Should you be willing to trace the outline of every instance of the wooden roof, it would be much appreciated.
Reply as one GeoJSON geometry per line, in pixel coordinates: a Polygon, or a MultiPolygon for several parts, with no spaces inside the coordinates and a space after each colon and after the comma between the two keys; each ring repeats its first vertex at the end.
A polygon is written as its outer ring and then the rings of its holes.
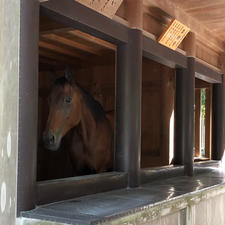
{"type": "Polygon", "coordinates": [[[224,41],[225,39],[225,1],[223,0],[185,0],[187,1],[181,0],[173,0],[174,4],[175,3],[193,17],[209,28],[209,29],[215,33],[217,37],[224,41]]]}

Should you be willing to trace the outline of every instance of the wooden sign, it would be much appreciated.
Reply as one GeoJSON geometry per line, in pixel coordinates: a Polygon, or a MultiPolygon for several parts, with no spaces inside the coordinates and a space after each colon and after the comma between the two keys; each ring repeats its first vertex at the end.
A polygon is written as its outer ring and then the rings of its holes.
{"type": "Polygon", "coordinates": [[[123,1],[124,0],[75,0],[78,2],[100,13],[110,18],[112,18],[115,14],[119,7],[123,1]]]}
{"type": "Polygon", "coordinates": [[[177,48],[188,33],[190,30],[190,28],[189,28],[177,20],[175,19],[174,18],[171,22],[159,38],[158,41],[161,44],[165,46],[174,50],[177,48]]]}

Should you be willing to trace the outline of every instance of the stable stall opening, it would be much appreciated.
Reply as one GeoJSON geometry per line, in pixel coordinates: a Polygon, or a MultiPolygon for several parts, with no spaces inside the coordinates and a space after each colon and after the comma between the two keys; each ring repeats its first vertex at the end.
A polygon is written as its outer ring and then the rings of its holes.
{"type": "Polygon", "coordinates": [[[212,133],[212,86],[211,84],[198,79],[196,79],[195,82],[195,149],[194,153],[195,161],[199,161],[210,160],[211,158],[212,133]]]}
{"type": "Polygon", "coordinates": [[[142,76],[142,137],[141,160],[141,167],[144,168],[156,166],[165,166],[170,164],[173,162],[174,146],[174,110],[175,88],[175,70],[158,63],[146,58],[143,58],[142,76]]]}
{"type": "Polygon", "coordinates": [[[49,180],[105,172],[112,171],[114,154],[113,143],[115,92],[115,60],[116,46],[110,43],[86,33],[55,21],[45,16],[40,16],[39,66],[38,137],[37,170],[37,181],[49,180]],[[81,146],[83,154],[78,154],[77,151],[81,146]],[[70,112],[78,113],[71,117],[70,112]],[[76,150],[70,147],[76,146],[76,150]],[[106,161],[108,165],[103,166],[106,161]],[[75,101],[78,97],[80,101],[75,101]],[[73,92],[75,86],[76,92],[73,92]],[[68,88],[70,93],[66,92],[68,88]],[[92,134],[94,130],[96,133],[92,134]]]}

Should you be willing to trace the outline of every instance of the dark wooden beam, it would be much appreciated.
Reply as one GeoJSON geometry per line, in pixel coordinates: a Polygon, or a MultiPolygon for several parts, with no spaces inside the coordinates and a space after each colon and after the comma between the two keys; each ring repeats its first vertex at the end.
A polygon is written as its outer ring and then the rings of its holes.
{"type": "Polygon", "coordinates": [[[37,203],[38,205],[51,203],[55,202],[69,199],[85,195],[93,194],[117,189],[125,188],[127,185],[127,173],[110,172],[112,173],[108,173],[92,175],[79,177],[75,177],[55,180],[38,182],[37,185],[37,203]]]}
{"type": "Polygon", "coordinates": [[[127,43],[128,39],[128,29],[127,27],[104,16],[80,4],[73,0],[63,0],[65,1],[57,0],[53,0],[49,1],[40,3],[41,7],[41,14],[52,18],[59,22],[63,23],[73,28],[78,29],[85,32],[115,44],[127,43]]]}
{"type": "Polygon", "coordinates": [[[172,68],[180,67],[185,68],[187,67],[187,63],[186,56],[185,56],[178,52],[170,49],[160,44],[155,40],[149,37],[145,36],[143,36],[143,54],[144,56],[157,62],[172,68]]]}
{"type": "Polygon", "coordinates": [[[202,80],[207,82],[210,83],[222,83],[222,74],[214,70],[200,62],[196,61],[195,64],[195,77],[202,80]]]}

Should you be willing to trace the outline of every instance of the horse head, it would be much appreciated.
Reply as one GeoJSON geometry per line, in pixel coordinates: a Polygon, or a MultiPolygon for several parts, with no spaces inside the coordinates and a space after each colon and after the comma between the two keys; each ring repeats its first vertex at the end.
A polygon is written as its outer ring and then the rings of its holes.
{"type": "Polygon", "coordinates": [[[54,83],[53,87],[48,98],[49,106],[49,113],[45,130],[43,134],[43,139],[44,147],[50,150],[54,151],[58,149],[60,145],[62,138],[66,135],[68,131],[79,123],[81,119],[80,101],[79,92],[75,90],[77,89],[73,74],[69,68],[66,68],[65,72],[65,76],[57,79],[54,83]]]}

